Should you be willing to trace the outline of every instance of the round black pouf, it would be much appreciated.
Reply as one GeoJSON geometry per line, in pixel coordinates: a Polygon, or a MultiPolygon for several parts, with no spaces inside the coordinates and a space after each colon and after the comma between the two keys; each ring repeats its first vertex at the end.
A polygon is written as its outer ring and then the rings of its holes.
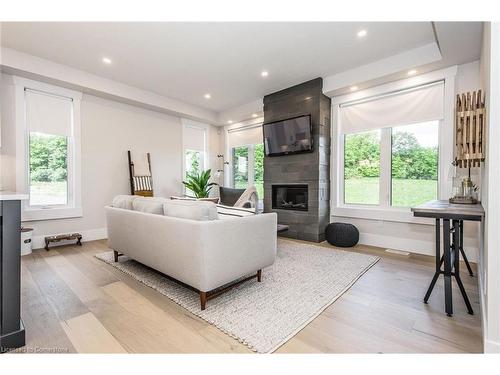
{"type": "Polygon", "coordinates": [[[359,231],[354,225],[346,223],[335,222],[327,225],[325,232],[326,239],[331,245],[339,247],[350,247],[354,246],[358,243],[359,239],[359,231]]]}

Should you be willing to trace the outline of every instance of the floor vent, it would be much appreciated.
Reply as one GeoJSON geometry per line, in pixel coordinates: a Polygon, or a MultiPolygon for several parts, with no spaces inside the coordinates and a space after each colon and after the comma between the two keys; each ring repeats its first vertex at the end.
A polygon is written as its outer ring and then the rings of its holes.
{"type": "Polygon", "coordinates": [[[386,249],[385,251],[389,253],[398,255],[403,256],[410,256],[410,252],[403,251],[394,249],[386,249]]]}

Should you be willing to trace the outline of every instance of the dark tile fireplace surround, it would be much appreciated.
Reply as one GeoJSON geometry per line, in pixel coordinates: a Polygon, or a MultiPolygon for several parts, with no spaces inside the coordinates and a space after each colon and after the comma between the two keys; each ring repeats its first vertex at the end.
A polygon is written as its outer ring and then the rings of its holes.
{"type": "Polygon", "coordinates": [[[329,221],[330,154],[330,123],[331,103],[330,99],[322,93],[322,79],[318,78],[269,95],[264,97],[264,123],[271,122],[304,115],[311,115],[313,141],[313,152],[270,157],[265,155],[264,162],[264,211],[278,213],[278,223],[289,225],[289,230],[279,234],[288,237],[317,242],[323,241],[325,229],[329,221]]]}

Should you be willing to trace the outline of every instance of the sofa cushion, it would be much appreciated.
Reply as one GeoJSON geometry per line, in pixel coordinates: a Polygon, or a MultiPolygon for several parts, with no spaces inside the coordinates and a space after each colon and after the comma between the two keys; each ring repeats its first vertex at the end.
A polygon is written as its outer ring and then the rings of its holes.
{"type": "Polygon", "coordinates": [[[146,197],[136,197],[132,202],[132,210],[136,211],[154,214],[158,214],[163,215],[163,203],[170,201],[166,198],[146,197]]]}
{"type": "Polygon", "coordinates": [[[200,221],[204,221],[217,220],[218,218],[217,207],[213,202],[205,201],[177,200],[171,200],[164,203],[163,208],[163,214],[166,216],[181,218],[200,221]]]}
{"type": "Polygon", "coordinates": [[[112,204],[113,207],[118,208],[124,209],[131,210],[133,209],[132,205],[133,199],[134,201],[137,197],[138,196],[128,195],[118,195],[113,199],[112,204]]]}

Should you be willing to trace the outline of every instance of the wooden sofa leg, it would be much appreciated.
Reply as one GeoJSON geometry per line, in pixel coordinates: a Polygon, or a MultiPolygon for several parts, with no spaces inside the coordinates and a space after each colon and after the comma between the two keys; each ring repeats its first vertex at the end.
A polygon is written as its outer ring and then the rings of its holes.
{"type": "Polygon", "coordinates": [[[119,254],[117,251],[113,251],[114,253],[114,262],[118,262],[118,258],[119,254]]]}
{"type": "Polygon", "coordinates": [[[257,281],[260,282],[262,281],[262,270],[258,270],[257,273],[257,281]]]}
{"type": "Polygon", "coordinates": [[[200,297],[200,302],[201,310],[205,310],[206,306],[207,297],[207,293],[205,292],[200,291],[199,293],[200,297]]]}

